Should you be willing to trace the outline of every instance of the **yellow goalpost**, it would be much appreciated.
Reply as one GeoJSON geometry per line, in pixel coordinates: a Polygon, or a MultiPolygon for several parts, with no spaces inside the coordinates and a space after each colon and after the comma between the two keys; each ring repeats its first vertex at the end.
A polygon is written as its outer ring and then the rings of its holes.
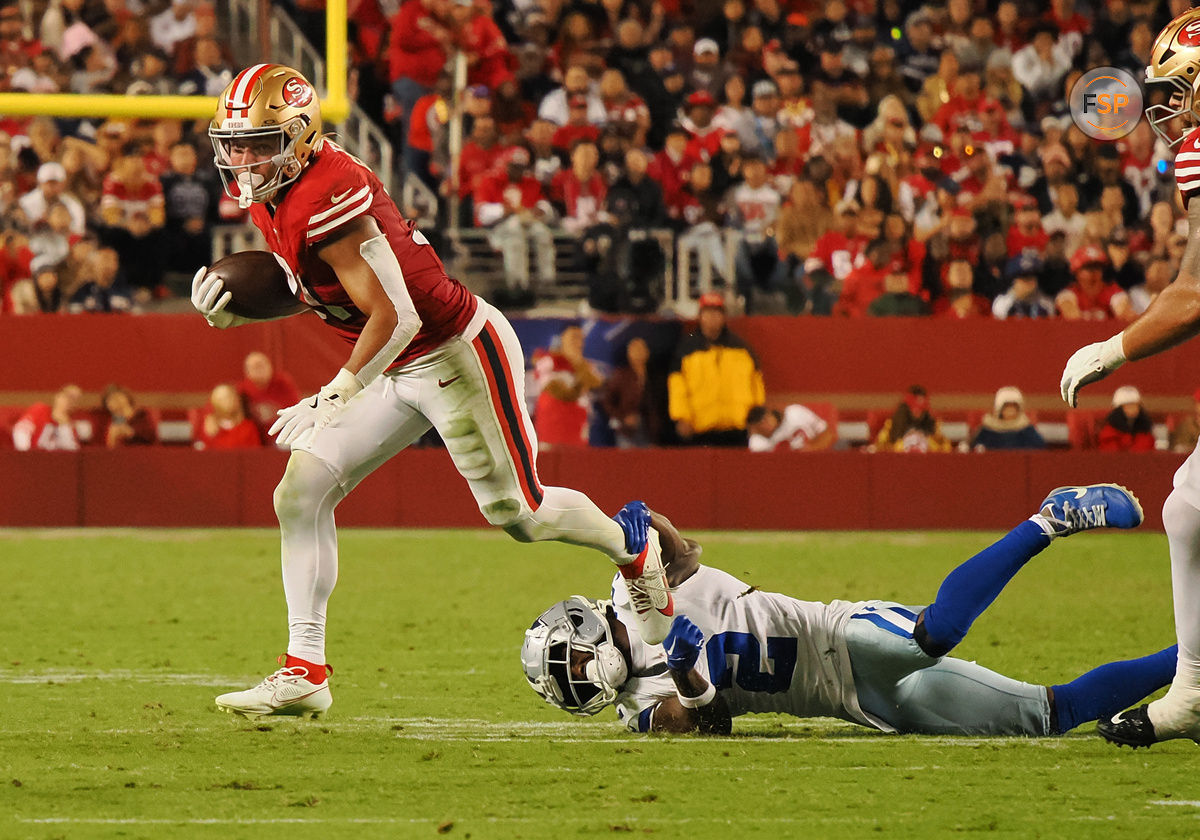
{"type": "MultiPolygon", "coordinates": [[[[215,109],[215,97],[199,95],[191,96],[69,94],[2,93],[0,97],[0,115],[36,115],[70,117],[111,117],[145,119],[194,119],[211,117],[215,109]]],[[[338,124],[348,116],[350,105],[347,94],[347,0],[328,0],[326,12],[326,93],[321,103],[323,121],[338,124]]]]}

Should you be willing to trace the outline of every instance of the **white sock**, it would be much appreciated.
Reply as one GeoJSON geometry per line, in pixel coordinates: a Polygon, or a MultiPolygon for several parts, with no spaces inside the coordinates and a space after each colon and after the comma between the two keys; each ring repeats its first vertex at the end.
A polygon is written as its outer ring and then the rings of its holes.
{"type": "Polygon", "coordinates": [[[334,508],[345,495],[324,462],[304,452],[294,452],[274,498],[281,531],[283,585],[288,608],[289,640],[287,654],[315,663],[325,663],[325,632],[327,603],[337,581],[338,561],[334,508]]]}
{"type": "Polygon", "coordinates": [[[618,564],[629,563],[636,558],[626,551],[624,532],[614,520],[603,513],[584,493],[568,488],[544,486],[543,500],[537,511],[517,524],[523,535],[531,541],[552,540],[593,548],[605,554],[618,564]]]}
{"type": "Polygon", "coordinates": [[[1176,675],[1166,696],[1150,704],[1149,713],[1158,735],[1186,734],[1200,726],[1200,512],[1178,493],[1174,491],[1163,506],[1163,519],[1169,542],[1175,625],[1179,649],[1176,675]]]}

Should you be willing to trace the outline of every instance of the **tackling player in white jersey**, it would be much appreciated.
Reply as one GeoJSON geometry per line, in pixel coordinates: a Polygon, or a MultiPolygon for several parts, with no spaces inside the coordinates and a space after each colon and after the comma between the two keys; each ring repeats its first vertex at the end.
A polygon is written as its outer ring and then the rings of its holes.
{"type": "Polygon", "coordinates": [[[1142,698],[1167,684],[1174,673],[1175,647],[1139,659],[1105,664],[1059,686],[1026,684],[947,654],[1023,565],[1056,538],[1099,527],[1133,528],[1142,521],[1142,510],[1130,492],[1114,485],[1058,488],[1046,498],[1040,512],[949,573],[932,604],[919,608],[881,601],[818,603],[759,590],[724,572],[698,563],[701,547],[637,501],[625,506],[623,519],[634,544],[652,527],[658,532],[678,615],[663,645],[649,645],[638,635],[621,578],[614,582],[612,600],[597,602],[578,596],[556,604],[539,617],[525,635],[521,662],[530,685],[550,704],[576,714],[591,715],[612,703],[629,730],[646,731],[728,733],[734,716],[771,711],[802,717],[834,717],[891,732],[939,734],[1057,735],[1142,698]]]}
{"type": "MultiPolygon", "coordinates": [[[[1176,279],[1164,289],[1138,319],[1108,340],[1084,346],[1070,357],[1061,376],[1062,398],[1074,407],[1080,389],[1109,375],[1127,361],[1135,361],[1161,353],[1200,333],[1200,200],[1195,200],[1200,191],[1200,90],[1200,9],[1191,9],[1172,20],[1155,39],[1146,73],[1146,84],[1167,92],[1168,103],[1148,106],[1145,115],[1154,131],[1172,148],[1176,148],[1175,176],[1189,220],[1189,236],[1176,279]]],[[[1175,624],[1178,644],[1178,664],[1171,687],[1165,697],[1099,722],[1099,733],[1111,742],[1138,747],[1169,739],[1190,738],[1200,743],[1200,446],[1175,473],[1174,488],[1163,507],[1163,519],[1170,551],[1175,624]]]]}

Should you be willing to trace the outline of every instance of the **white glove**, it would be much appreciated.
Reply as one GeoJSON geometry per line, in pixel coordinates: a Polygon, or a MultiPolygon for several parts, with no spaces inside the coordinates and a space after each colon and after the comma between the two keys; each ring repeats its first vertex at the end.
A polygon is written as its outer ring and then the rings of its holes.
{"type": "Polygon", "coordinates": [[[1060,385],[1062,398],[1072,407],[1076,407],[1078,390],[1084,386],[1104,378],[1127,361],[1123,347],[1123,333],[1118,333],[1105,341],[1090,344],[1076,351],[1069,359],[1064,369],[1060,385]]]}
{"type": "Polygon", "coordinates": [[[316,394],[306,398],[294,405],[278,411],[278,417],[268,431],[268,435],[275,436],[277,446],[287,447],[297,443],[308,432],[315,432],[327,426],[351,397],[363,388],[354,374],[342,368],[333,380],[316,394]]]}
{"type": "Polygon", "coordinates": [[[222,279],[216,275],[208,276],[208,267],[201,267],[195,275],[192,282],[191,299],[192,304],[205,318],[210,326],[223,329],[248,323],[252,320],[227,312],[225,308],[232,298],[232,293],[224,290],[222,279]]]}

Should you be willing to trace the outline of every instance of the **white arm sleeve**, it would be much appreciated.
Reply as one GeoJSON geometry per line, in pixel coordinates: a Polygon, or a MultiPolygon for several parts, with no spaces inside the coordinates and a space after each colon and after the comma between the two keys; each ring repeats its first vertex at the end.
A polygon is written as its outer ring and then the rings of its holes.
{"type": "Polygon", "coordinates": [[[381,234],[359,245],[359,253],[372,269],[395,307],[397,322],[391,337],[381,350],[355,374],[364,387],[376,378],[390,365],[417,334],[422,324],[406,286],[400,265],[385,235],[381,234]]]}

